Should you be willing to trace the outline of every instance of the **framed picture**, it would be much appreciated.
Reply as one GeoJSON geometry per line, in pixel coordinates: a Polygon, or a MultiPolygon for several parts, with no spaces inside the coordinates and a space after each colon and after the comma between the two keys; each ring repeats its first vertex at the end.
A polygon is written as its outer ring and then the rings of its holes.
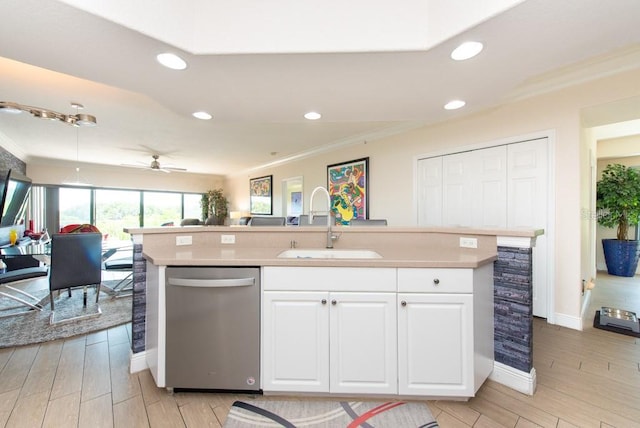
{"type": "Polygon", "coordinates": [[[328,190],[331,197],[331,208],[335,215],[336,220],[336,224],[348,225],[352,219],[368,219],[368,164],[369,158],[363,158],[338,164],[328,165],[327,170],[328,190]]]}
{"type": "Polygon", "coordinates": [[[273,195],[272,188],[272,175],[250,179],[250,214],[268,215],[272,215],[272,199],[273,195]]]}
{"type": "Polygon", "coordinates": [[[293,215],[298,215],[302,214],[302,192],[296,191],[290,193],[291,199],[290,203],[291,209],[290,214],[293,215]]]}

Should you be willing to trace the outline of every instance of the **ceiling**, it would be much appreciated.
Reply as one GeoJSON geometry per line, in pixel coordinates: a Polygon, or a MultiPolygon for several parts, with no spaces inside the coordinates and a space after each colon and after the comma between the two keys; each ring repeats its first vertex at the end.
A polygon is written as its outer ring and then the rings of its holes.
{"type": "Polygon", "coordinates": [[[30,164],[80,162],[118,166],[124,163],[151,162],[151,154],[159,154],[161,164],[186,168],[189,172],[226,175],[238,173],[358,142],[369,141],[412,128],[467,115],[502,103],[611,73],[611,68],[602,68],[603,63],[613,63],[617,71],[640,67],[640,2],[636,0],[526,0],[494,0],[481,3],[488,8],[479,10],[477,1],[412,0],[380,6],[357,0],[347,11],[343,2],[328,0],[319,8],[291,9],[286,6],[321,4],[311,1],[271,0],[269,9],[254,9],[265,2],[210,0],[192,0],[188,9],[178,0],[89,2],[78,0],[2,0],[0,10],[0,99],[72,114],[71,102],[83,103],[86,113],[97,117],[98,127],[78,128],[21,115],[0,114],[0,144],[30,164]],[[449,59],[451,50],[467,39],[481,41],[485,47],[480,55],[465,62],[449,59]],[[178,72],[161,67],[154,58],[161,52],[176,52],[188,62],[188,69],[178,72]],[[466,100],[466,107],[453,111],[443,110],[443,105],[453,99],[466,100]],[[207,110],[214,118],[205,122],[190,116],[195,111],[207,110]],[[307,121],[302,115],[314,109],[324,116],[318,121],[307,121]],[[101,8],[88,12],[79,8],[84,2],[101,8]]]}

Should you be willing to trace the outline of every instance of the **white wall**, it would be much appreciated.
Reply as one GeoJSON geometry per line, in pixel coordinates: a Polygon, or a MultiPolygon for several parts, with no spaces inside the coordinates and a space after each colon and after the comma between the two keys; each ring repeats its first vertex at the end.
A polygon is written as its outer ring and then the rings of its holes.
{"type": "Polygon", "coordinates": [[[556,185],[554,192],[556,210],[554,219],[556,232],[555,249],[557,256],[555,274],[555,310],[557,322],[572,327],[581,328],[582,239],[589,239],[580,223],[582,198],[581,191],[585,169],[582,165],[588,157],[584,153],[585,147],[581,146],[582,133],[580,112],[583,108],[633,96],[640,95],[640,69],[497,107],[491,110],[464,118],[422,128],[380,140],[359,144],[285,165],[227,178],[224,186],[232,202],[232,209],[244,209],[248,208],[249,178],[270,174],[274,175],[274,215],[281,215],[281,179],[303,175],[305,207],[308,211],[308,198],[312,189],[319,185],[326,186],[326,165],[363,157],[370,157],[370,217],[387,218],[391,226],[415,225],[415,207],[413,197],[415,159],[418,155],[445,149],[501,140],[551,130],[556,136],[554,173],[556,185]]]}

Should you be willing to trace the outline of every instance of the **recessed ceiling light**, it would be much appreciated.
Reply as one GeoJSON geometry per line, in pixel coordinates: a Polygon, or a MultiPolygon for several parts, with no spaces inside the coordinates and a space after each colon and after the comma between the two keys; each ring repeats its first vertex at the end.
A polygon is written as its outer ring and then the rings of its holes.
{"type": "Polygon", "coordinates": [[[208,120],[212,119],[212,115],[206,112],[202,111],[197,111],[199,112],[194,112],[193,115],[195,117],[202,120],[208,120]]]}
{"type": "Polygon", "coordinates": [[[469,59],[477,55],[481,52],[483,48],[483,44],[479,42],[472,42],[465,42],[452,51],[451,58],[455,60],[464,60],[469,59]]]}
{"type": "Polygon", "coordinates": [[[466,103],[464,101],[460,100],[454,100],[449,102],[443,107],[447,110],[453,110],[458,109],[464,106],[465,106],[466,103]]]}
{"type": "Polygon", "coordinates": [[[183,70],[187,68],[187,63],[183,59],[176,55],[172,53],[163,53],[156,56],[159,63],[166,67],[176,70],[183,70]]]}
{"type": "Polygon", "coordinates": [[[321,118],[323,116],[319,113],[315,112],[309,112],[305,114],[304,117],[309,120],[317,120],[321,118]]]}

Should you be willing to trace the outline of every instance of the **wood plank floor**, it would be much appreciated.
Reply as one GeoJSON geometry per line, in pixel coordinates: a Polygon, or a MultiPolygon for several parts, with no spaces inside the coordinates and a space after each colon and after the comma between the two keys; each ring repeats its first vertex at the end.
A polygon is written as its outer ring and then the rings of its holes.
{"type": "MultiPolygon", "coordinates": [[[[172,394],[156,387],[148,370],[133,375],[128,372],[131,333],[129,324],[89,335],[37,345],[0,350],[0,427],[221,427],[231,404],[235,399],[248,397],[228,394],[180,393],[172,394]]],[[[486,382],[475,397],[467,402],[447,401],[425,401],[442,427],[555,427],[559,428],[578,427],[640,427],[640,339],[591,328],[594,311],[602,306],[611,306],[640,312],[640,278],[619,278],[600,274],[594,290],[583,333],[547,324],[545,320],[536,319],[534,325],[534,364],[537,372],[538,388],[533,396],[524,395],[491,381],[486,382]]]]}

